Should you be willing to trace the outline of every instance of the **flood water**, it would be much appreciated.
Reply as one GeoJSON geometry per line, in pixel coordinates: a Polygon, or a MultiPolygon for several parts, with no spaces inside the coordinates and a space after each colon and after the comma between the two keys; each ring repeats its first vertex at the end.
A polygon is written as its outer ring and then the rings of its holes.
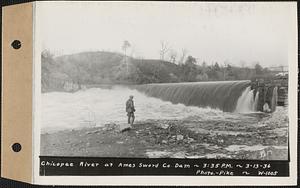
{"type": "Polygon", "coordinates": [[[133,95],[135,104],[136,112],[135,114],[137,122],[148,120],[169,120],[191,118],[201,121],[217,120],[222,121],[251,121],[255,124],[260,116],[260,113],[254,113],[242,114],[235,112],[224,112],[218,109],[213,109],[209,107],[186,106],[182,104],[176,104],[156,98],[147,96],[143,93],[136,90],[120,86],[115,86],[109,89],[107,88],[92,88],[71,93],[63,92],[58,92],[42,93],[42,132],[55,131],[69,129],[76,129],[85,127],[102,126],[109,123],[126,123],[127,119],[125,108],[125,104],[130,95],[133,95]]]}

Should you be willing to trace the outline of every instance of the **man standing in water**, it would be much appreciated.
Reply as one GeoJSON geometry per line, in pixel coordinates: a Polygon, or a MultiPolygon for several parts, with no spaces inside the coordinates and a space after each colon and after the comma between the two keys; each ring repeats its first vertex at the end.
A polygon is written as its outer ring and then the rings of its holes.
{"type": "Polygon", "coordinates": [[[134,122],[135,117],[134,114],[135,110],[134,105],[133,96],[131,95],[130,94],[129,98],[126,103],[126,110],[128,118],[128,124],[130,124],[132,126],[134,122]]]}

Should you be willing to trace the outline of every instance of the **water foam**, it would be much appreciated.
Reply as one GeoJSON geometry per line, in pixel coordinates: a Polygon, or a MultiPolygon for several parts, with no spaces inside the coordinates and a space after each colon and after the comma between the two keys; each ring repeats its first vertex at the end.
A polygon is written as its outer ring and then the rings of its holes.
{"type": "MultiPolygon", "coordinates": [[[[150,97],[135,89],[131,89],[120,86],[104,89],[98,88],[94,88],[83,90],[73,93],[60,92],[42,93],[42,131],[53,131],[67,129],[74,129],[83,127],[102,126],[108,123],[125,123],[127,120],[125,109],[125,103],[130,95],[134,95],[135,106],[137,110],[135,114],[137,121],[156,120],[177,120],[188,118],[192,119],[194,118],[198,121],[225,121],[238,121],[242,118],[246,118],[238,114],[225,112],[221,109],[216,108],[212,108],[207,105],[206,107],[190,106],[177,102],[164,101],[158,97],[150,97]]],[[[213,93],[206,93],[203,88],[203,84],[196,84],[196,89],[193,90],[189,89],[185,90],[179,89],[177,86],[166,91],[167,93],[178,91],[173,94],[174,97],[182,93],[183,97],[178,99],[184,99],[191,102],[195,99],[197,103],[209,98],[213,104],[220,102],[224,102],[221,106],[228,103],[225,99],[231,100],[227,97],[237,85],[240,90],[245,84],[245,82],[227,82],[223,87],[219,85],[221,83],[215,83],[213,87],[205,85],[213,93]],[[203,95],[198,99],[199,90],[203,95]],[[213,101],[213,96],[218,97],[213,101]],[[225,94],[220,92],[226,90],[225,94]],[[186,96],[192,97],[189,100],[186,96]]],[[[239,102],[236,112],[244,112],[253,111],[255,104],[253,100],[253,92],[247,87],[241,95],[232,97],[239,102]]],[[[190,84],[181,84],[183,88],[190,88],[193,84],[187,87],[184,86],[190,84]]],[[[165,91],[163,88],[161,92],[165,91]]]]}
{"type": "Polygon", "coordinates": [[[241,113],[245,113],[254,112],[257,110],[258,98],[259,94],[257,91],[255,98],[254,95],[254,90],[251,90],[251,88],[249,85],[243,92],[241,96],[238,98],[237,105],[235,111],[236,112],[241,113]]]}
{"type": "Polygon", "coordinates": [[[182,119],[194,116],[199,120],[219,120],[230,119],[234,120],[240,118],[232,114],[223,112],[217,109],[193,107],[180,104],[173,104],[167,101],[163,101],[157,98],[149,97],[139,91],[121,87],[115,87],[111,89],[106,89],[94,88],[80,91],[73,93],[60,92],[42,93],[42,131],[52,131],[68,129],[73,129],[92,126],[102,126],[108,123],[123,123],[127,121],[127,118],[125,110],[125,103],[129,96],[130,95],[134,95],[134,99],[136,111],[135,115],[137,121],[155,120],[182,119]]]}

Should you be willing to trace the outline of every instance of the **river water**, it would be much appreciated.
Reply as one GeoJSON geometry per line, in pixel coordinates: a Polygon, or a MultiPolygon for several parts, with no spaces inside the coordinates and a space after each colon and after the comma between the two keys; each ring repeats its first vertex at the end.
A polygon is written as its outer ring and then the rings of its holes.
{"type": "Polygon", "coordinates": [[[257,122],[260,113],[249,113],[243,114],[236,112],[224,112],[218,109],[213,109],[209,107],[186,106],[182,104],[173,104],[170,102],[159,99],[160,98],[149,97],[145,94],[136,90],[120,86],[115,86],[111,88],[92,88],[71,93],[65,92],[51,92],[42,94],[42,132],[48,132],[69,129],[76,129],[86,127],[102,126],[111,123],[126,123],[127,119],[125,108],[125,104],[130,95],[133,95],[136,109],[136,121],[155,120],[171,120],[178,119],[178,120],[192,117],[202,121],[216,120],[221,121],[225,120],[236,121],[253,121],[253,123],[257,122]]]}

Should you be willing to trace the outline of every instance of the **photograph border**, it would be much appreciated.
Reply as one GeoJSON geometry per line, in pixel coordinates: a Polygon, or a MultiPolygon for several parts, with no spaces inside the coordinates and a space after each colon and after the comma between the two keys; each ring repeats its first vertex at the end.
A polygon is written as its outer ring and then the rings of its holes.
{"type": "MultiPolygon", "coordinates": [[[[292,62],[298,62],[297,58],[297,31],[296,22],[297,24],[296,15],[297,11],[291,11],[291,15],[296,20],[290,20],[293,27],[289,42],[289,87],[288,97],[289,103],[289,129],[290,173],[290,177],[286,178],[276,177],[261,177],[257,178],[251,177],[222,177],[218,176],[218,181],[214,181],[216,177],[184,177],[180,178],[177,176],[163,176],[159,177],[153,176],[130,176],[122,177],[118,176],[118,182],[115,181],[116,176],[94,177],[87,177],[79,179],[80,176],[75,176],[69,177],[65,176],[59,177],[42,177],[38,175],[39,169],[39,165],[38,161],[39,155],[40,138],[39,137],[40,133],[39,122],[41,105],[40,107],[40,93],[41,89],[40,82],[40,58],[41,47],[39,42],[41,39],[38,33],[39,18],[38,15],[40,1],[35,4],[36,20],[34,38],[35,36],[34,43],[35,47],[34,52],[34,85],[34,125],[35,129],[33,130],[34,138],[34,182],[40,184],[48,184],[51,182],[56,182],[56,184],[65,185],[145,185],[182,185],[180,186],[188,185],[192,186],[205,185],[253,185],[253,181],[257,185],[289,185],[297,183],[297,131],[297,126],[290,126],[293,125],[297,125],[297,108],[296,104],[297,98],[296,92],[297,84],[297,74],[298,66],[292,62]]],[[[295,5],[295,3],[290,2],[291,5],[295,5]]]]}

